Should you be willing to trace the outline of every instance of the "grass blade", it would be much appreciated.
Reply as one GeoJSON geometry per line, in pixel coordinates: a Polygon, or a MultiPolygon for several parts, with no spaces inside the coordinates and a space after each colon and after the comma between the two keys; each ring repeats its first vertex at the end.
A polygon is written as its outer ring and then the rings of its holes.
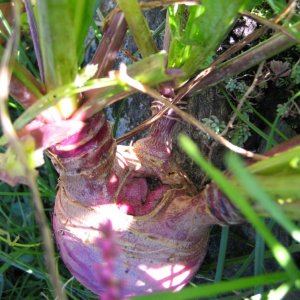
{"type": "MultiPolygon", "coordinates": [[[[263,238],[257,233],[256,232],[255,244],[255,248],[254,271],[254,275],[258,276],[259,275],[263,274],[264,270],[264,260],[265,244],[263,238]]],[[[258,287],[260,288],[256,288],[255,291],[256,294],[264,292],[262,287],[258,287]]]]}
{"type": "Polygon", "coordinates": [[[230,227],[226,226],[222,228],[220,244],[219,252],[218,257],[217,267],[215,277],[215,282],[217,282],[221,281],[224,267],[224,265],[226,254],[227,247],[229,234],[229,228],[230,227]]]}
{"type": "MultiPolygon", "coordinates": [[[[228,156],[228,162],[231,170],[235,176],[236,179],[242,186],[247,192],[252,199],[256,200],[259,205],[263,207],[265,211],[285,229],[296,241],[300,242],[300,230],[284,213],[280,206],[276,204],[270,196],[263,190],[254,177],[247,172],[243,164],[236,158],[228,156]]],[[[275,176],[274,180],[276,185],[278,183],[275,176]]]]}
{"type": "Polygon", "coordinates": [[[288,280],[288,276],[284,273],[273,273],[275,274],[270,274],[252,277],[236,279],[228,282],[224,282],[209,284],[203,284],[198,287],[194,288],[187,288],[180,292],[176,293],[167,292],[150,295],[141,296],[133,298],[136,300],[155,300],[159,299],[170,300],[180,300],[204,298],[216,296],[227,292],[231,292],[235,290],[239,290],[243,289],[250,288],[257,285],[258,286],[276,283],[286,281],[288,280]]]}
{"type": "MultiPolygon", "coordinates": [[[[196,163],[200,167],[216,182],[223,193],[230,198],[233,203],[241,212],[262,236],[268,245],[277,261],[283,269],[285,269],[290,278],[296,282],[299,279],[300,273],[289,252],[274,236],[253,209],[251,205],[244,197],[232,182],[220,171],[213,166],[204,158],[195,144],[186,136],[180,134],[179,139],[180,144],[183,149],[196,163]]],[[[241,166],[236,156],[231,155],[228,159],[229,165],[231,166],[231,170],[237,173],[241,166]]],[[[300,285],[300,281],[296,283],[300,285]]],[[[242,172],[246,172],[243,169],[242,172]]]]}

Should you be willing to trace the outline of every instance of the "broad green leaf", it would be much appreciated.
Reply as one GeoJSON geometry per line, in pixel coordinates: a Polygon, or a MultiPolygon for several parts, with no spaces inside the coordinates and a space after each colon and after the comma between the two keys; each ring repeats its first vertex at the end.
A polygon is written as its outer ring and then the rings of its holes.
{"type": "MultiPolygon", "coordinates": [[[[77,54],[76,32],[74,24],[74,9],[76,1],[74,0],[37,0],[36,7],[37,24],[44,71],[45,84],[48,91],[55,89],[61,86],[72,82],[76,76],[78,59],[77,54]]],[[[73,113],[77,105],[76,97],[66,98],[58,104],[57,108],[63,118],[67,118],[73,113]]]]}
{"type": "Polygon", "coordinates": [[[189,58],[191,47],[183,42],[184,36],[185,36],[186,18],[188,11],[186,6],[177,4],[173,6],[169,6],[167,15],[169,23],[171,35],[171,41],[169,51],[169,60],[168,65],[175,68],[181,67],[188,58],[189,58]]]}
{"type": "Polygon", "coordinates": [[[75,0],[37,0],[36,5],[36,12],[38,29],[43,61],[45,72],[45,81],[48,91],[73,81],[76,75],[77,70],[76,39],[76,33],[73,19],[74,15],[75,0]]]}
{"type": "Polygon", "coordinates": [[[161,52],[151,55],[140,61],[139,61],[132,65],[128,66],[128,74],[135,79],[142,82],[144,84],[150,85],[152,86],[163,82],[172,79],[172,76],[166,73],[165,64],[167,58],[167,54],[165,51],[161,51],[161,52]]]}
{"type": "Polygon", "coordinates": [[[268,3],[271,7],[275,13],[280,13],[285,8],[287,4],[285,0],[267,0],[268,3]]]}
{"type": "MultiPolygon", "coordinates": [[[[36,7],[36,14],[38,31],[44,69],[45,84],[48,91],[52,90],[69,83],[73,82],[77,73],[78,65],[82,61],[84,46],[84,40],[94,13],[95,5],[97,1],[93,0],[88,1],[84,0],[79,1],[73,0],[37,0],[36,7]]],[[[73,113],[77,105],[76,97],[70,97],[65,99],[58,104],[58,108],[63,118],[67,118],[73,113]]]]}
{"type": "Polygon", "coordinates": [[[79,1],[75,1],[74,6],[74,11],[73,15],[74,21],[74,25],[76,45],[76,52],[78,60],[78,64],[80,65],[84,55],[85,43],[85,39],[88,32],[89,26],[90,26],[93,19],[94,13],[95,13],[96,5],[100,5],[98,0],[81,0],[79,1]]]}
{"type": "Polygon", "coordinates": [[[171,38],[169,62],[169,66],[177,68],[181,66],[187,78],[207,65],[218,47],[229,31],[238,15],[239,11],[249,4],[249,0],[243,0],[229,1],[223,0],[217,1],[203,0],[200,5],[185,7],[182,5],[177,5],[170,7],[168,13],[171,32],[171,38]],[[187,17],[187,23],[185,20],[187,17]]]}

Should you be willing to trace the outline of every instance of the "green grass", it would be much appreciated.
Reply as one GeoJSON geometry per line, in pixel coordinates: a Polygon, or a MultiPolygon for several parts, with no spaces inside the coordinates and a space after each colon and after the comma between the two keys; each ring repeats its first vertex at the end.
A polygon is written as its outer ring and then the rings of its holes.
{"type": "MultiPolygon", "coordinates": [[[[0,299],[54,299],[52,287],[44,263],[44,254],[41,245],[41,237],[36,223],[29,190],[23,186],[12,188],[2,183],[0,185],[0,197],[1,201],[0,216],[0,299]]],[[[97,299],[93,294],[81,286],[70,274],[59,259],[59,254],[56,252],[56,260],[58,261],[59,269],[63,281],[66,285],[65,289],[69,299],[97,299]]],[[[44,173],[45,178],[39,178],[39,188],[49,222],[48,222],[51,227],[51,217],[55,194],[55,185],[53,188],[50,175],[47,179],[46,174],[51,174],[55,175],[53,168],[46,165],[41,172],[44,173]]]]}
{"type": "MultiPolygon", "coordinates": [[[[191,158],[216,182],[223,193],[229,197],[234,204],[242,213],[248,221],[257,231],[255,242],[254,254],[240,270],[235,278],[239,278],[254,258],[254,275],[258,276],[265,273],[264,262],[265,248],[264,244],[265,242],[279,265],[284,271],[291,281],[291,285],[300,288],[300,272],[289,249],[282,244],[260,218],[258,213],[254,210],[250,203],[236,186],[217,169],[207,162],[194,143],[186,136],[180,135],[179,140],[181,145],[191,158]]],[[[252,175],[250,175],[237,157],[231,153],[228,157],[228,162],[229,168],[235,177],[241,184],[243,188],[267,210],[270,215],[274,217],[278,213],[285,214],[277,208],[267,194],[265,194],[252,175]]],[[[227,241],[227,233],[221,235],[221,243],[216,275],[215,274],[216,281],[220,279],[223,268],[227,241]]],[[[280,217],[275,217],[275,220],[288,231],[292,238],[299,230],[296,224],[293,223],[287,215],[280,215],[280,217]],[[286,228],[289,223],[293,229],[286,228]],[[282,221],[286,220],[287,224],[282,221]]],[[[264,293],[261,287],[265,284],[258,284],[253,281],[252,286],[256,293],[264,293]]],[[[248,279],[249,283],[254,279],[248,279]]]]}

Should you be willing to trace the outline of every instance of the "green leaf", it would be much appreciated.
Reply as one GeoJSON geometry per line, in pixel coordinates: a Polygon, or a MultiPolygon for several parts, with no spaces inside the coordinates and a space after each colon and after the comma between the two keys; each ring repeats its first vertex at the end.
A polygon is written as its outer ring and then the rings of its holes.
{"type": "MultiPolygon", "coordinates": [[[[23,162],[19,160],[17,156],[9,146],[4,154],[0,153],[0,179],[8,183],[13,186],[18,183],[26,183],[26,176],[27,178],[26,170],[24,167],[23,162]]],[[[35,168],[42,165],[44,161],[43,158],[43,154],[41,150],[35,150],[35,141],[31,136],[27,136],[22,142],[23,147],[24,150],[28,168],[30,168],[34,174],[36,173],[35,168]]]]}
{"type": "Polygon", "coordinates": [[[128,74],[135,79],[142,82],[143,84],[152,85],[152,86],[168,80],[172,80],[172,77],[166,73],[165,64],[167,58],[167,54],[164,50],[160,52],[147,57],[140,61],[139,61],[132,65],[128,66],[128,74]]]}
{"type": "Polygon", "coordinates": [[[285,0],[267,0],[268,3],[275,13],[279,13],[283,11],[283,10],[286,6],[287,4],[285,0]]]}
{"type": "MultiPolygon", "coordinates": [[[[16,121],[14,122],[14,126],[16,130],[20,130],[22,128],[28,123],[33,120],[36,116],[45,110],[61,102],[63,102],[66,97],[70,97],[82,92],[92,89],[105,88],[117,85],[117,81],[106,78],[102,78],[97,80],[90,80],[86,82],[83,86],[77,87],[75,83],[64,85],[58,88],[51,91],[47,94],[39,99],[39,101],[30,106],[22,115],[18,117],[16,121]]],[[[0,140],[0,146],[4,142],[2,138],[0,140]]]]}
{"type": "MultiPolygon", "coordinates": [[[[265,244],[263,238],[257,233],[256,232],[255,244],[255,248],[254,271],[254,275],[259,275],[263,274],[264,266],[264,260],[265,248],[265,244]]],[[[264,292],[263,291],[263,289],[261,288],[256,288],[255,291],[256,294],[264,292]]]]}
{"type": "MultiPolygon", "coordinates": [[[[89,80],[81,83],[79,87],[75,82],[60,87],[50,92],[26,110],[14,123],[15,128],[19,130],[24,127],[27,123],[31,121],[40,113],[48,108],[57,104],[65,97],[72,96],[85,91],[93,89],[103,89],[103,95],[98,95],[96,101],[101,101],[101,96],[108,97],[108,93],[113,96],[125,90],[128,90],[128,86],[124,83],[119,82],[118,80],[107,78],[89,80]]],[[[163,51],[150,56],[128,67],[128,74],[135,79],[140,81],[144,84],[150,85],[152,86],[171,79],[172,77],[165,72],[165,67],[166,53],[163,51]]],[[[6,141],[0,138],[0,145],[6,141]]]]}
{"type": "Polygon", "coordinates": [[[231,28],[239,12],[250,2],[247,0],[228,1],[224,0],[217,1],[203,0],[200,5],[185,7],[182,5],[176,5],[168,10],[169,21],[171,32],[171,40],[170,49],[169,66],[176,68],[181,67],[188,78],[197,71],[205,67],[208,63],[214,53],[231,28]],[[188,16],[187,23],[184,19],[188,16]]]}
{"type": "Polygon", "coordinates": [[[118,3],[122,11],[124,12],[127,23],[131,33],[132,34],[137,45],[143,57],[147,57],[148,56],[156,53],[157,49],[155,44],[150,30],[146,20],[140,8],[139,1],[135,0],[117,0],[118,3]]]}
{"type": "Polygon", "coordinates": [[[76,45],[76,50],[79,66],[82,61],[84,56],[85,44],[85,39],[88,32],[89,26],[91,25],[95,11],[96,8],[99,4],[97,0],[81,0],[79,1],[75,1],[73,19],[74,17],[74,26],[76,45]]]}
{"type": "Polygon", "coordinates": [[[169,59],[168,63],[170,67],[176,68],[181,67],[188,58],[190,54],[190,47],[183,42],[184,37],[185,35],[185,31],[187,10],[186,6],[177,4],[173,6],[169,6],[167,16],[169,24],[171,35],[171,41],[169,51],[169,59]]]}
{"type": "Polygon", "coordinates": [[[226,255],[228,241],[229,233],[229,228],[228,226],[224,226],[222,229],[221,236],[219,252],[218,257],[217,267],[215,275],[215,282],[217,282],[221,281],[223,273],[226,255]]]}
{"type": "MultiPolygon", "coordinates": [[[[77,55],[78,50],[77,43],[78,35],[77,25],[74,24],[74,11],[82,1],[70,0],[37,0],[36,10],[38,31],[43,63],[45,83],[48,91],[55,89],[73,81],[76,75],[78,66],[78,59],[77,55]]],[[[77,102],[75,97],[70,98],[66,98],[58,104],[58,110],[63,118],[67,118],[73,113],[77,106],[77,102]]]]}
{"type": "Polygon", "coordinates": [[[155,300],[159,299],[170,300],[180,300],[195,299],[199,299],[199,297],[207,299],[207,298],[212,299],[212,297],[220,294],[253,287],[254,286],[259,286],[276,283],[288,280],[287,274],[283,273],[274,273],[260,276],[242,278],[225,282],[216,283],[210,284],[203,284],[197,287],[193,288],[187,288],[177,293],[169,292],[165,292],[149,295],[140,296],[133,298],[136,300],[155,300]]]}
{"type": "Polygon", "coordinates": [[[20,258],[22,256],[23,252],[21,251],[17,251],[11,252],[8,254],[1,250],[0,251],[0,261],[7,263],[12,266],[22,271],[32,275],[33,276],[38,279],[43,280],[47,277],[46,273],[42,272],[31,264],[27,264],[21,261],[20,258]]]}
{"type": "MultiPolygon", "coordinates": [[[[233,173],[235,175],[235,179],[241,184],[243,188],[251,198],[255,200],[268,214],[271,217],[279,223],[296,241],[300,242],[300,230],[285,214],[280,206],[276,204],[272,198],[264,191],[258,183],[254,176],[250,174],[237,156],[233,156],[233,154],[229,154],[227,159],[230,169],[233,173]]],[[[276,176],[268,175],[272,178],[273,176],[273,185],[275,186],[278,180],[277,180],[276,176]]]]}
{"type": "Polygon", "coordinates": [[[3,274],[0,274],[0,298],[2,298],[4,287],[4,278],[3,274]]]}
{"type": "MultiPolygon", "coordinates": [[[[285,269],[290,278],[296,282],[299,279],[300,273],[295,263],[288,250],[279,242],[254,210],[252,206],[236,186],[220,171],[216,168],[204,158],[198,148],[190,138],[184,135],[178,137],[180,145],[183,149],[196,163],[200,167],[214,180],[220,189],[232,202],[262,236],[272,252],[277,261],[283,269],[285,269]]],[[[232,170],[237,170],[236,163],[236,156],[229,156],[229,164],[232,170]],[[235,167],[232,168],[233,164],[235,167]]],[[[296,283],[300,285],[300,282],[296,283]]]]}
{"type": "Polygon", "coordinates": [[[253,174],[262,175],[273,174],[277,173],[278,174],[294,174],[292,173],[299,174],[300,172],[300,166],[298,162],[300,161],[300,145],[281,153],[275,155],[269,158],[255,163],[249,166],[249,171],[253,174]]]}
{"type": "Polygon", "coordinates": [[[81,2],[82,1],[68,0],[37,0],[36,7],[37,23],[40,43],[41,47],[43,63],[44,64],[46,85],[48,90],[54,89],[62,85],[72,82],[76,76],[77,68],[77,58],[76,51],[77,47],[76,42],[76,32],[73,19],[74,15],[74,7],[76,7],[76,2],[81,2]]]}

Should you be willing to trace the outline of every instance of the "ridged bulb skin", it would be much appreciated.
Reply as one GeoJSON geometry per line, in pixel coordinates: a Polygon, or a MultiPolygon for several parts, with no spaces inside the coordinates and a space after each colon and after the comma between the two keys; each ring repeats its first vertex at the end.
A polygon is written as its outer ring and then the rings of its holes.
{"type": "Polygon", "coordinates": [[[211,208],[205,198],[197,193],[184,174],[172,161],[169,145],[164,139],[150,134],[147,138],[139,140],[132,146],[116,146],[111,136],[110,128],[104,118],[98,115],[98,121],[92,119],[81,136],[74,137],[51,149],[52,159],[60,175],[60,180],[54,209],[53,224],[56,239],[62,259],[72,274],[84,285],[98,295],[104,294],[106,288],[99,279],[99,270],[103,269],[106,263],[98,242],[103,237],[102,226],[110,221],[119,251],[115,259],[113,274],[115,279],[123,282],[122,295],[124,297],[167,290],[177,291],[189,282],[200,266],[206,253],[211,224],[223,223],[223,219],[212,216],[211,209],[217,210],[217,204],[211,208]],[[80,140],[85,136],[89,136],[85,141],[80,140]],[[82,145],[76,145],[79,140],[82,145]]]}

